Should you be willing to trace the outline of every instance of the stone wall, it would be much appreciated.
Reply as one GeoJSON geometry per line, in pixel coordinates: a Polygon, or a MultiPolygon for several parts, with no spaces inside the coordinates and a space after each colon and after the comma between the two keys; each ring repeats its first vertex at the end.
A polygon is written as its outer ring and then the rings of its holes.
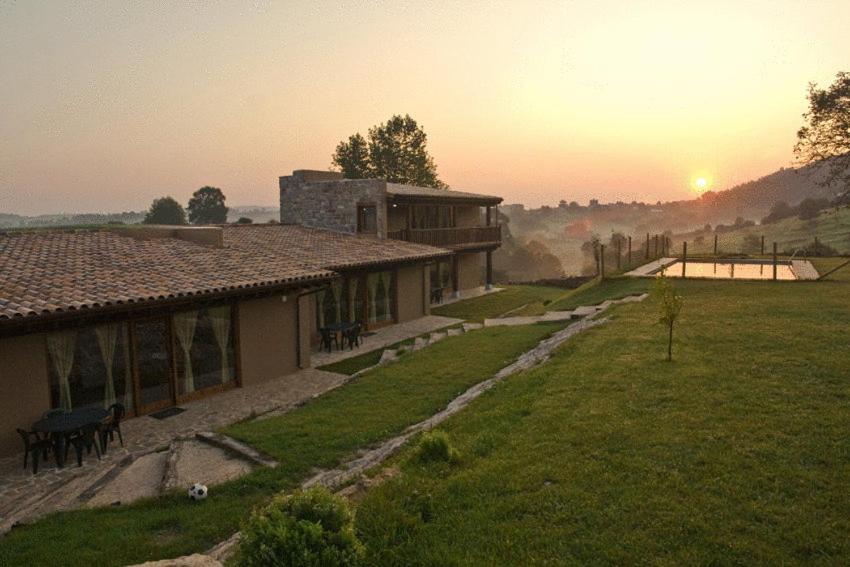
{"type": "MultiPolygon", "coordinates": [[[[375,205],[377,212],[377,235],[381,238],[385,238],[387,229],[386,206],[386,181],[371,179],[357,180],[336,179],[324,180],[310,180],[315,177],[297,171],[291,176],[280,177],[280,194],[281,222],[285,224],[294,224],[352,234],[357,233],[357,205],[375,205]]],[[[330,176],[341,176],[330,172],[323,172],[330,176]]]]}

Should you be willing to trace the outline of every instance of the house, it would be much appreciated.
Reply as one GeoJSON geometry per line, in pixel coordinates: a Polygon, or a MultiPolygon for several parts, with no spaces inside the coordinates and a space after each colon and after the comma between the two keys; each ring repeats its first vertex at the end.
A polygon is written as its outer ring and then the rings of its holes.
{"type": "MultiPolygon", "coordinates": [[[[419,219],[398,238],[387,238],[386,222],[398,223],[393,204],[402,204],[382,193],[381,200],[355,200],[355,227],[377,220],[379,203],[383,229],[353,230],[318,223],[184,227],[137,226],[0,233],[0,456],[22,450],[14,428],[29,426],[47,409],[124,404],[131,416],[143,415],[229,389],[269,380],[308,367],[319,327],[338,321],[358,321],[370,328],[413,320],[430,313],[433,267],[447,265],[454,268],[450,290],[459,292],[480,282],[469,274],[460,279],[467,255],[490,251],[494,243],[450,241],[442,247],[420,242],[434,237],[419,219]]],[[[465,214],[459,201],[452,214],[465,214]]],[[[469,239],[478,237],[472,225],[469,239]]]]}
{"type": "Polygon", "coordinates": [[[467,291],[492,284],[492,252],[502,244],[497,207],[503,201],[500,197],[457,191],[396,184],[377,179],[344,179],[341,173],[324,171],[296,170],[292,175],[280,177],[281,222],[354,234],[367,234],[382,239],[393,239],[445,248],[452,252],[450,257],[433,264],[429,274],[430,297],[436,302],[446,295],[460,297],[467,291]]]}

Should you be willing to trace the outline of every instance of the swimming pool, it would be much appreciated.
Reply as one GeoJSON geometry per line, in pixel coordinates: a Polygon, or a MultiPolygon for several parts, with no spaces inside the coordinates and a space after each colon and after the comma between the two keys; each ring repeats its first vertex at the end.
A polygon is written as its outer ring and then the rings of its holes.
{"type": "MultiPolygon", "coordinates": [[[[749,280],[773,280],[773,261],[747,260],[731,260],[725,259],[717,261],[687,261],[685,267],[684,274],[681,260],[677,260],[655,271],[655,273],[663,272],[666,276],[676,278],[699,278],[749,280]]],[[[798,278],[789,262],[778,262],[776,268],[776,280],[798,280],[798,278]]]]}

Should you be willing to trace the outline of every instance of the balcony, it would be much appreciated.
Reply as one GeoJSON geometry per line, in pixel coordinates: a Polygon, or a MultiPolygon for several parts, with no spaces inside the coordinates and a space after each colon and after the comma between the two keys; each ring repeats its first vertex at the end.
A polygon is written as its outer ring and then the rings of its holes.
{"type": "Polygon", "coordinates": [[[455,248],[476,247],[476,245],[501,244],[501,233],[500,226],[480,226],[476,227],[421,229],[405,229],[387,232],[387,238],[440,247],[455,248]]]}

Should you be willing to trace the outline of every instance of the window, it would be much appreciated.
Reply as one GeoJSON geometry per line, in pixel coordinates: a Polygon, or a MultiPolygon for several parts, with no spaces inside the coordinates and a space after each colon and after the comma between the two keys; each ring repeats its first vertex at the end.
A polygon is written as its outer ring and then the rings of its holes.
{"type": "Polygon", "coordinates": [[[178,313],[173,316],[177,370],[178,392],[182,397],[198,390],[230,383],[235,379],[235,363],[232,321],[232,308],[229,304],[197,310],[178,313]]]}
{"type": "Polygon", "coordinates": [[[114,403],[119,402],[132,409],[132,385],[127,327],[127,323],[108,323],[101,325],[50,333],[47,338],[50,390],[52,407],[70,410],[82,407],[100,407],[107,408],[114,403]]]}
{"type": "Polygon", "coordinates": [[[357,228],[358,233],[368,233],[377,234],[377,208],[373,205],[358,205],[357,228]]]}
{"type": "Polygon", "coordinates": [[[431,265],[430,272],[430,285],[431,289],[444,289],[451,288],[452,284],[452,265],[451,261],[443,261],[441,260],[431,265]]]}
{"type": "Polygon", "coordinates": [[[441,228],[453,228],[455,225],[455,221],[452,207],[448,205],[416,205],[412,207],[411,219],[412,223],[412,228],[426,229],[441,228]]]}
{"type": "Polygon", "coordinates": [[[369,322],[374,323],[389,321],[393,320],[392,306],[393,288],[393,272],[389,271],[375,272],[368,274],[366,279],[368,296],[369,322]]]}

